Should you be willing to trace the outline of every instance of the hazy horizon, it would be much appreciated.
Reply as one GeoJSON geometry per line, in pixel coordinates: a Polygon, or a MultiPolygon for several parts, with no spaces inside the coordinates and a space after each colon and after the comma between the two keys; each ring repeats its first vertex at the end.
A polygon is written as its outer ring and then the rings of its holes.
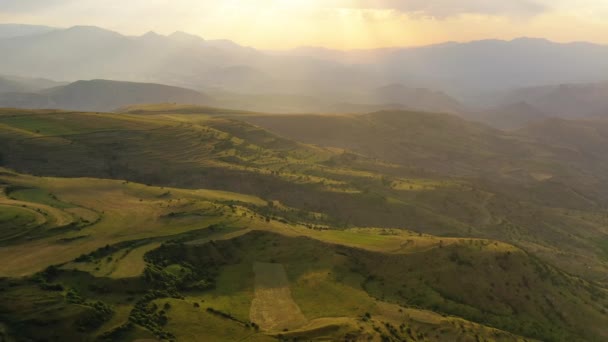
{"type": "Polygon", "coordinates": [[[519,0],[506,3],[469,0],[456,3],[442,0],[426,1],[355,0],[307,1],[263,0],[247,1],[195,1],[189,0],[167,1],[130,1],[128,5],[115,0],[102,2],[93,0],[78,1],[64,0],[41,1],[37,0],[15,1],[9,0],[0,4],[0,23],[17,23],[63,27],[82,25],[98,26],[127,35],[140,35],[152,31],[165,35],[179,30],[210,39],[228,39],[240,44],[267,50],[278,50],[311,46],[342,50],[421,46],[449,42],[464,42],[489,39],[511,40],[520,37],[542,38],[561,43],[583,41],[601,44],[608,44],[608,3],[596,0],[558,1],[536,0],[519,0]]]}
{"type": "Polygon", "coordinates": [[[0,22],[0,25],[31,26],[44,26],[58,30],[64,30],[81,27],[94,27],[109,31],[114,32],[127,37],[142,37],[148,34],[157,34],[161,36],[168,37],[174,34],[181,33],[198,37],[204,40],[227,40],[239,45],[256,49],[261,51],[274,52],[288,51],[302,49],[321,49],[346,52],[366,51],[371,50],[385,50],[398,49],[417,48],[448,44],[465,44],[486,41],[500,41],[509,42],[528,39],[531,40],[545,40],[553,43],[562,44],[567,44],[586,43],[603,46],[608,45],[608,43],[599,43],[582,40],[558,41],[543,37],[538,36],[519,36],[511,38],[495,38],[491,37],[485,38],[458,41],[454,40],[449,40],[418,45],[398,45],[364,48],[336,48],[319,45],[301,45],[290,47],[272,49],[272,48],[265,49],[254,46],[245,45],[227,38],[209,38],[199,34],[180,30],[173,31],[166,33],[161,33],[153,30],[149,30],[138,34],[131,34],[96,25],[85,25],[57,26],[11,22],[0,22]]]}

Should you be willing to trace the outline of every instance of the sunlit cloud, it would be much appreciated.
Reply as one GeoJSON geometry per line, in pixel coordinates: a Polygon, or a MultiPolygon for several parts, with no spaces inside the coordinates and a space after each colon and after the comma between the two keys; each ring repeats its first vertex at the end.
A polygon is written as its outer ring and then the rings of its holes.
{"type": "Polygon", "coordinates": [[[464,14],[479,14],[509,16],[525,16],[536,15],[545,12],[548,8],[547,4],[537,0],[513,0],[503,1],[481,0],[461,0],[457,1],[451,0],[329,0],[328,2],[336,6],[370,9],[389,9],[422,16],[441,18],[464,14]]]}
{"type": "Polygon", "coordinates": [[[220,0],[0,0],[0,22],[40,24],[62,27],[77,25],[94,25],[136,36],[151,30],[166,34],[179,30],[197,34],[209,39],[231,39],[242,44],[268,49],[287,48],[305,45],[317,45],[338,48],[370,48],[384,46],[401,46],[431,44],[446,41],[464,41],[491,38],[508,39],[524,36],[544,37],[556,41],[581,40],[608,43],[608,0],[513,0],[506,1],[484,0],[220,0]]]}

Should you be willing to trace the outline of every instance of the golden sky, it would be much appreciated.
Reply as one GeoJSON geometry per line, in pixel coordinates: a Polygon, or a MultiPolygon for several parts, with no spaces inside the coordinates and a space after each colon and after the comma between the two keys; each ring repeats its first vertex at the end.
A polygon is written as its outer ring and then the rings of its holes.
{"type": "Polygon", "coordinates": [[[608,0],[0,0],[0,22],[40,24],[64,27],[76,25],[94,25],[134,35],[150,31],[166,34],[179,30],[199,35],[209,39],[230,39],[241,44],[267,49],[282,49],[300,46],[322,46],[341,49],[423,45],[448,41],[466,41],[491,38],[508,39],[524,36],[547,38],[556,41],[588,41],[608,44],[608,0]]]}

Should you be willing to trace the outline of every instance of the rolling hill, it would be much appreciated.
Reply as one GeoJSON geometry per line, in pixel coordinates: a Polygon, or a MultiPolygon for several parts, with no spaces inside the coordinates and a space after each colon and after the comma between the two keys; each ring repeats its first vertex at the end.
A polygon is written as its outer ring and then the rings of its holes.
{"type": "Polygon", "coordinates": [[[588,84],[583,83],[579,84],[565,84],[518,89],[513,91],[507,95],[504,101],[509,102],[524,101],[534,107],[552,117],[568,119],[574,119],[600,117],[604,117],[608,116],[608,83],[596,83],[588,84]]]}
{"type": "Polygon", "coordinates": [[[209,103],[211,99],[202,93],[188,89],[157,84],[147,83],[124,82],[104,80],[92,80],[90,81],[78,81],[67,85],[41,90],[35,93],[20,93],[16,92],[0,93],[0,106],[18,108],[52,108],[70,110],[105,111],[111,111],[127,105],[160,102],[183,104],[196,104],[201,105],[209,103]]]}
{"type": "Polygon", "coordinates": [[[464,116],[468,119],[479,121],[500,129],[509,130],[517,129],[525,127],[535,122],[543,120],[551,116],[549,114],[525,102],[519,102],[517,103],[512,103],[500,106],[475,113],[468,113],[464,116]]]}
{"type": "Polygon", "coordinates": [[[522,168],[522,161],[544,154],[550,147],[539,145],[532,141],[527,142],[517,137],[478,123],[466,121],[454,115],[408,111],[382,111],[363,115],[304,115],[276,116],[270,115],[248,116],[243,119],[287,138],[327,147],[335,147],[347,149],[374,158],[415,168],[417,167],[444,175],[469,175],[480,176],[484,174],[508,176],[504,171],[522,168]]]}
{"type": "Polygon", "coordinates": [[[405,111],[390,111],[361,115],[273,115],[188,105],[129,105],[118,113],[4,109],[0,111],[0,245],[0,283],[0,336],[17,339],[98,340],[128,341],[140,339],[195,341],[202,336],[214,340],[302,340],[443,341],[447,340],[548,341],[602,341],[607,337],[608,281],[606,193],[603,189],[602,156],[591,153],[582,157],[576,149],[603,142],[598,123],[563,122],[561,130],[536,128],[508,133],[450,115],[405,111]],[[596,127],[596,133],[578,147],[576,138],[560,143],[554,139],[579,127],[596,127]]]}
{"type": "Polygon", "coordinates": [[[363,102],[367,103],[386,104],[393,103],[405,107],[401,109],[418,110],[431,112],[448,113],[461,113],[465,111],[465,107],[455,99],[444,93],[423,88],[413,88],[407,87],[401,84],[393,84],[375,89],[370,94],[370,100],[363,102]]]}
{"type": "MultiPolygon", "coordinates": [[[[350,150],[369,157],[415,169],[419,168],[445,177],[466,177],[493,183],[509,183],[527,186],[525,198],[547,191],[546,187],[572,188],[591,201],[605,202],[607,198],[604,177],[607,165],[604,157],[586,153],[538,138],[524,132],[505,132],[478,123],[466,121],[454,115],[399,111],[385,111],[363,115],[295,115],[288,116],[252,115],[241,118],[286,138],[326,147],[336,147],[350,150]]],[[[542,194],[543,201],[558,198],[542,194]]]]}
{"type": "Polygon", "coordinates": [[[606,166],[600,158],[581,155],[565,147],[536,141],[530,136],[510,135],[448,115],[410,112],[388,112],[359,116],[270,116],[200,107],[163,105],[131,108],[131,114],[113,114],[6,111],[0,122],[5,131],[0,140],[5,147],[2,156],[3,165],[20,171],[42,175],[125,179],[142,183],[185,188],[208,188],[254,195],[302,210],[325,215],[321,222],[338,226],[365,226],[402,227],[438,235],[475,236],[499,239],[524,246],[574,273],[581,272],[596,279],[604,279],[600,270],[606,267],[602,250],[595,240],[603,237],[603,217],[590,214],[606,205],[607,198],[601,169],[606,166]],[[543,216],[548,224],[540,229],[528,215],[543,216]],[[264,126],[277,133],[289,128],[303,135],[274,134],[259,127],[264,126]],[[592,267],[582,270],[576,266],[583,256],[592,267]],[[523,205],[531,209],[527,215],[519,214],[523,205]],[[320,125],[314,131],[308,124],[316,120],[320,125]],[[323,145],[319,148],[295,141],[323,145]],[[334,132],[327,135],[319,127],[334,132]]]}
{"type": "Polygon", "coordinates": [[[283,113],[321,112],[336,113],[365,113],[377,110],[404,109],[456,113],[461,113],[466,110],[459,102],[445,94],[422,88],[416,89],[395,85],[379,88],[369,93],[353,94],[335,94],[293,95],[276,93],[270,94],[248,94],[229,92],[216,88],[210,88],[204,93],[189,89],[158,84],[102,80],[79,81],[64,85],[50,81],[7,77],[0,79],[0,106],[18,108],[49,108],[69,110],[111,111],[124,106],[153,103],[168,103],[198,105],[207,105],[253,111],[283,113]],[[355,98],[358,102],[348,103],[355,98]]]}
{"type": "Polygon", "coordinates": [[[421,88],[412,88],[397,84],[393,84],[365,91],[353,92],[337,92],[333,91],[327,92],[305,91],[300,94],[265,93],[238,93],[212,88],[205,91],[216,100],[216,106],[262,112],[267,113],[290,114],[313,113],[358,113],[362,114],[382,110],[415,110],[431,112],[460,113],[465,113],[467,108],[449,95],[429,89],[421,88]]]}
{"type": "Polygon", "coordinates": [[[0,241],[6,246],[0,252],[3,258],[11,261],[0,266],[1,275],[26,278],[0,279],[0,305],[4,337],[39,339],[47,337],[70,339],[127,340],[150,338],[194,341],[202,335],[222,342],[245,337],[258,341],[278,339],[330,339],[359,338],[377,340],[441,341],[447,339],[493,339],[502,341],[547,340],[601,340],[605,335],[605,289],[547,266],[513,246],[489,240],[442,238],[399,230],[374,229],[316,230],[301,224],[287,223],[280,217],[265,218],[268,203],[258,198],[225,192],[161,188],[126,182],[86,178],[45,178],[21,175],[5,170],[0,178],[4,185],[4,196],[0,198],[0,208],[20,209],[42,218],[20,235],[11,235],[4,224],[0,241]],[[281,310],[287,304],[297,309],[301,316],[297,319],[281,310]],[[123,215],[126,206],[135,214],[123,215]],[[265,310],[266,314],[259,317],[256,310],[265,310]],[[421,266],[433,261],[435,267],[421,266]]]}
{"type": "Polygon", "coordinates": [[[608,120],[596,118],[596,119],[571,120],[555,118],[551,118],[527,126],[519,130],[519,133],[532,137],[547,144],[550,144],[573,150],[580,154],[591,155],[605,161],[604,147],[607,142],[608,134],[608,120]]]}

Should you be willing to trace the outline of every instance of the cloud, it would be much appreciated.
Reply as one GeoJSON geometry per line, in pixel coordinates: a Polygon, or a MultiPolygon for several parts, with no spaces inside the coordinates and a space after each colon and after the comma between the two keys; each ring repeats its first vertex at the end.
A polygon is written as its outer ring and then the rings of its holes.
{"type": "MultiPolygon", "coordinates": [[[[438,18],[444,18],[466,14],[477,14],[497,16],[520,17],[529,17],[546,12],[549,8],[566,0],[305,0],[250,0],[246,1],[208,0],[150,0],[146,1],[134,0],[125,1],[107,0],[0,0],[0,13],[9,14],[33,14],[55,9],[60,10],[71,6],[86,7],[92,11],[96,9],[102,10],[108,6],[112,7],[117,3],[121,3],[120,8],[130,8],[137,7],[144,10],[155,7],[163,8],[170,11],[174,7],[188,5],[193,7],[222,8],[227,6],[238,7],[252,6],[261,8],[276,7],[280,4],[295,8],[298,3],[300,7],[365,9],[372,10],[391,10],[411,15],[438,18]]],[[[598,0],[577,0],[577,2],[586,1],[593,3],[598,0]]]]}
{"type": "Polygon", "coordinates": [[[0,13],[27,14],[29,13],[43,11],[52,8],[65,5],[74,2],[74,0],[2,0],[0,3],[0,13]]]}
{"type": "Polygon", "coordinates": [[[332,5],[346,8],[377,9],[393,10],[410,14],[438,18],[443,18],[465,14],[477,14],[499,16],[511,16],[524,17],[537,15],[545,12],[549,9],[547,4],[537,0],[331,0],[332,5]]]}

